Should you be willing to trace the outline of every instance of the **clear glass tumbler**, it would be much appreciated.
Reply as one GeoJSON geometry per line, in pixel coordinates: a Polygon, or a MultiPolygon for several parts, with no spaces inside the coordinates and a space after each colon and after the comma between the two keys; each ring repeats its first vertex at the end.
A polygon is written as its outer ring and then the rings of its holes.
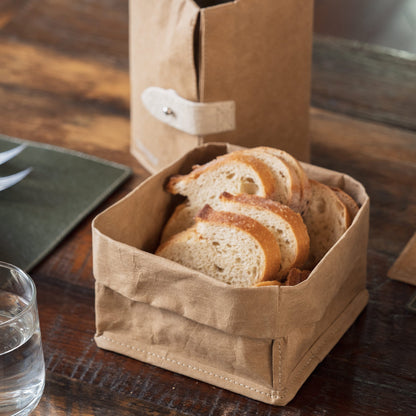
{"type": "Polygon", "coordinates": [[[36,299],[36,288],[31,278],[19,268],[0,261],[0,416],[27,415],[36,407],[43,393],[45,378],[45,369],[36,299]]]}

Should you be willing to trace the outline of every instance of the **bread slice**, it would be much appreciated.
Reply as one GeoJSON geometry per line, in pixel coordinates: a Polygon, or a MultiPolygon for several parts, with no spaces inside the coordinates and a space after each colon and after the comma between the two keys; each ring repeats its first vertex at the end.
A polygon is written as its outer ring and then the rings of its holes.
{"type": "Polygon", "coordinates": [[[358,212],[359,211],[359,207],[357,203],[355,202],[353,198],[344,191],[339,188],[335,187],[331,187],[331,188],[335,193],[340,200],[345,204],[350,215],[351,221],[352,221],[358,212]]]}
{"type": "Polygon", "coordinates": [[[300,211],[301,197],[301,183],[298,175],[296,171],[292,166],[292,159],[289,163],[281,157],[279,156],[280,154],[287,155],[284,151],[279,151],[273,152],[273,149],[266,147],[257,147],[240,151],[240,153],[253,156],[265,163],[273,174],[276,189],[274,193],[270,198],[283,204],[288,206],[296,211],[300,211]]]}
{"type": "Polygon", "coordinates": [[[218,208],[222,211],[245,215],[259,222],[271,231],[280,248],[281,258],[281,268],[279,273],[276,277],[283,278],[293,267],[301,267],[307,260],[309,253],[309,238],[307,229],[300,215],[296,213],[288,207],[275,201],[257,196],[242,194],[234,196],[228,193],[223,193],[220,197],[221,204],[218,208]]]}
{"type": "Polygon", "coordinates": [[[253,156],[234,152],[217,158],[203,166],[195,166],[192,172],[186,175],[176,175],[170,178],[165,189],[172,194],[180,194],[188,197],[186,202],[178,206],[166,224],[161,237],[161,242],[167,241],[171,236],[192,226],[197,213],[208,203],[215,210],[220,194],[225,191],[233,194],[246,193],[269,197],[275,193],[274,177],[268,166],[253,156]]]}
{"type": "Polygon", "coordinates": [[[232,194],[246,193],[259,195],[265,197],[269,197],[275,193],[275,187],[273,175],[267,165],[253,156],[241,154],[239,151],[221,156],[206,164],[201,166],[196,166],[188,175],[176,175],[170,178],[166,186],[166,190],[173,194],[179,194],[187,197],[191,206],[201,208],[206,204],[213,206],[221,193],[226,191],[232,194]]]}
{"type": "Polygon", "coordinates": [[[160,241],[162,243],[166,241],[175,234],[176,234],[185,230],[193,225],[195,221],[195,217],[198,212],[198,207],[193,207],[189,204],[189,200],[177,206],[171,216],[168,220],[163,229],[160,241]]]}
{"type": "Polygon", "coordinates": [[[286,280],[284,284],[286,286],[294,286],[302,282],[308,278],[311,272],[307,270],[301,270],[297,268],[294,268],[289,271],[286,280]]]}
{"type": "Polygon", "coordinates": [[[264,146],[257,148],[263,151],[274,155],[281,158],[282,160],[292,168],[296,175],[300,184],[300,198],[299,207],[295,207],[297,212],[304,213],[306,210],[310,196],[310,188],[308,176],[301,165],[298,160],[288,153],[282,150],[264,146]]]}
{"type": "Polygon", "coordinates": [[[202,166],[196,166],[190,174],[172,176],[166,186],[166,190],[173,194],[180,194],[188,197],[187,202],[178,206],[166,224],[161,237],[161,242],[165,241],[173,235],[190,227],[194,222],[194,217],[207,202],[216,210],[219,196],[224,191],[234,194],[246,193],[270,198],[289,206],[297,212],[304,210],[305,204],[302,198],[309,184],[305,174],[297,160],[284,151],[265,147],[257,147],[235,152],[221,156],[202,166]]]}
{"type": "Polygon", "coordinates": [[[188,229],[172,237],[157,249],[156,254],[198,271],[235,287],[250,287],[260,281],[273,280],[280,267],[280,253],[278,244],[269,230],[251,218],[237,214],[214,211],[210,206],[206,205],[197,216],[195,225],[188,229]]]}
{"type": "Polygon", "coordinates": [[[334,245],[347,229],[351,222],[351,218],[346,206],[337,196],[331,188],[314,180],[310,180],[311,192],[310,202],[307,210],[303,216],[310,238],[310,255],[306,264],[306,268],[312,269],[323,257],[330,248],[334,245]]]}
{"type": "Polygon", "coordinates": [[[307,270],[301,270],[296,268],[292,268],[289,272],[286,279],[283,282],[276,280],[265,281],[256,283],[253,287],[276,286],[294,286],[302,282],[308,278],[311,272],[307,270]]]}

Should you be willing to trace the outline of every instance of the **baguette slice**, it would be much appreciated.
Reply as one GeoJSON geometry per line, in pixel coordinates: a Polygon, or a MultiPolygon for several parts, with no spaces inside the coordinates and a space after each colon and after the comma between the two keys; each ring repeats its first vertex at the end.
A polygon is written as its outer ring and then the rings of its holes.
{"type": "Polygon", "coordinates": [[[220,194],[226,191],[233,194],[246,193],[259,195],[265,197],[269,197],[274,194],[275,190],[274,178],[268,166],[253,156],[241,154],[239,151],[221,156],[204,165],[194,167],[193,171],[186,175],[176,175],[170,178],[166,186],[166,190],[173,194],[179,194],[187,197],[191,206],[201,209],[206,204],[214,205],[220,194]]]}
{"type": "Polygon", "coordinates": [[[187,201],[177,207],[164,227],[161,238],[162,244],[175,234],[185,230],[194,224],[197,213],[207,204],[215,209],[222,192],[226,191],[237,194],[242,193],[254,194],[262,196],[269,197],[275,193],[275,186],[273,174],[267,165],[253,156],[234,152],[217,158],[203,166],[195,166],[192,172],[186,175],[176,175],[170,178],[165,189],[172,194],[180,194],[188,197],[187,201]]]}
{"type": "Polygon", "coordinates": [[[257,158],[268,166],[273,175],[276,188],[274,194],[270,196],[270,198],[283,204],[288,206],[298,212],[301,206],[301,196],[302,192],[300,179],[294,166],[293,158],[285,152],[276,150],[275,153],[272,148],[264,147],[256,147],[240,151],[240,153],[253,156],[257,158]],[[280,156],[281,155],[286,158],[286,160],[280,156]],[[286,161],[290,159],[290,163],[286,161]]]}
{"type": "Polygon", "coordinates": [[[337,196],[331,188],[314,180],[310,180],[311,192],[310,202],[307,210],[303,216],[310,238],[310,255],[305,267],[311,269],[320,261],[330,248],[334,245],[347,229],[351,223],[350,215],[346,206],[337,196]]]}
{"type": "Polygon", "coordinates": [[[307,260],[309,253],[309,236],[305,225],[300,214],[296,213],[288,207],[275,201],[257,196],[242,194],[234,196],[228,193],[223,193],[220,198],[221,203],[220,207],[221,211],[231,212],[239,214],[245,215],[259,222],[271,231],[280,248],[281,258],[281,269],[279,273],[276,277],[282,278],[286,276],[290,269],[297,267],[301,267],[307,260]]]}
{"type": "Polygon", "coordinates": [[[254,220],[243,215],[215,211],[207,204],[196,217],[196,224],[187,230],[175,235],[157,249],[156,254],[179,263],[190,268],[201,272],[223,282],[236,287],[250,287],[261,281],[273,280],[280,267],[280,253],[278,244],[269,230],[254,220]]]}
{"type": "Polygon", "coordinates": [[[274,155],[279,157],[289,165],[294,171],[297,177],[300,184],[300,201],[299,205],[297,212],[303,213],[306,211],[307,207],[310,197],[310,188],[309,181],[308,177],[305,172],[298,160],[288,153],[282,150],[264,146],[257,148],[263,151],[274,155]]]}
{"type": "Polygon", "coordinates": [[[188,197],[188,201],[178,206],[166,224],[161,237],[161,242],[167,241],[171,236],[192,226],[195,216],[207,202],[217,210],[218,197],[224,191],[234,194],[246,193],[267,197],[292,207],[295,211],[300,212],[303,206],[301,199],[303,192],[298,171],[304,172],[297,160],[285,152],[266,147],[259,147],[235,152],[222,156],[202,166],[196,166],[189,175],[176,175],[169,180],[165,189],[172,194],[180,194],[188,197]]]}
{"type": "Polygon", "coordinates": [[[198,207],[194,207],[189,204],[189,202],[185,202],[178,205],[171,216],[168,220],[163,229],[161,237],[160,242],[163,243],[168,240],[172,236],[189,228],[193,225],[195,221],[195,217],[198,212],[198,207]]]}
{"type": "Polygon", "coordinates": [[[285,282],[285,286],[294,286],[302,282],[308,278],[311,272],[307,270],[301,270],[297,268],[294,268],[289,271],[287,278],[285,282]]]}
{"type": "Polygon", "coordinates": [[[335,187],[331,187],[331,188],[335,193],[340,200],[345,204],[350,215],[351,221],[352,221],[358,212],[359,211],[359,207],[357,203],[355,202],[353,198],[344,191],[339,188],[335,187]]]}

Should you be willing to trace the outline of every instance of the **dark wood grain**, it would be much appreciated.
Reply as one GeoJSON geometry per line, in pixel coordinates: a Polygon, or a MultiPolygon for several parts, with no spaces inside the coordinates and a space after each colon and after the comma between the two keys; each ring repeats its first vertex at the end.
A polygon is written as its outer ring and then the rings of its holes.
{"type": "Polygon", "coordinates": [[[3,0],[0,6],[0,28],[2,28],[8,24],[16,15],[21,9],[25,7],[29,0],[3,0]]]}
{"type": "Polygon", "coordinates": [[[314,29],[316,33],[363,42],[416,53],[415,32],[411,22],[415,20],[416,14],[413,0],[319,0],[315,0],[314,29]]]}
{"type": "MultiPolygon", "coordinates": [[[[81,56],[95,60],[99,60],[109,65],[128,67],[128,0],[77,0],[73,1],[61,0],[19,0],[18,4],[23,2],[24,7],[12,6],[15,12],[11,17],[9,12],[8,22],[3,27],[2,32],[20,40],[26,44],[43,46],[56,49],[65,54],[81,56]]],[[[1,11],[5,6],[1,5],[1,11]]]]}
{"type": "Polygon", "coordinates": [[[15,3],[8,1],[0,4],[0,128],[3,133],[71,148],[130,165],[135,175],[88,217],[31,273],[36,283],[47,374],[46,391],[34,415],[259,415],[416,415],[416,337],[416,321],[414,315],[404,307],[414,290],[412,286],[387,279],[387,271],[416,228],[416,136],[406,103],[412,103],[413,74],[407,75],[414,64],[342,43],[317,39],[315,46],[313,100],[319,107],[332,109],[338,113],[315,108],[311,110],[311,134],[313,163],[347,173],[364,183],[371,198],[371,222],[368,264],[369,305],[325,360],[321,363],[287,407],[276,408],[177,374],[97,348],[94,342],[94,280],[92,274],[91,221],[98,212],[115,202],[149,175],[129,153],[129,92],[127,30],[127,0],[96,0],[22,0],[15,3]],[[360,120],[341,113],[388,122],[401,128],[360,120]],[[370,72],[374,83],[367,82],[370,72]]]}
{"type": "Polygon", "coordinates": [[[363,44],[359,42],[319,36],[315,36],[313,48],[312,95],[312,104],[321,108],[362,118],[390,124],[391,125],[416,130],[416,55],[363,44]]]}
{"type": "Polygon", "coordinates": [[[139,415],[153,416],[157,415],[166,416],[181,416],[181,413],[163,406],[159,406],[150,402],[111,392],[110,390],[104,390],[97,386],[90,385],[88,386],[79,381],[65,377],[60,377],[53,373],[48,372],[47,376],[48,382],[45,389],[44,397],[32,414],[35,416],[56,415],[54,416],[75,415],[83,416],[86,415],[139,415]],[[53,398],[53,400],[47,400],[47,398],[53,398]]]}

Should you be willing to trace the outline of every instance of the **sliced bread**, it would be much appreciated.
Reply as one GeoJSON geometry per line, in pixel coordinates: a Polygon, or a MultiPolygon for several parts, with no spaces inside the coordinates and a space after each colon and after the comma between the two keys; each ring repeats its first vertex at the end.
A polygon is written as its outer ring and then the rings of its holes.
{"type": "Polygon", "coordinates": [[[298,160],[288,153],[282,150],[264,146],[265,147],[259,147],[258,149],[276,156],[279,157],[293,169],[297,177],[300,184],[300,200],[299,207],[295,207],[295,211],[302,213],[305,212],[310,198],[310,189],[308,176],[301,165],[298,160]]]}
{"type": "MultiPolygon", "coordinates": [[[[273,149],[266,147],[258,147],[240,151],[240,153],[254,156],[268,166],[273,175],[275,184],[275,192],[270,198],[283,204],[288,206],[296,211],[299,211],[301,202],[301,183],[298,175],[296,171],[292,166],[292,163],[289,163],[281,157],[279,151],[273,153],[273,149]]],[[[286,152],[280,151],[283,155],[286,152]]]]}
{"type": "Polygon", "coordinates": [[[280,253],[278,244],[270,231],[256,221],[244,215],[214,211],[210,206],[206,205],[197,216],[195,225],[188,229],[172,237],[157,249],[156,254],[198,271],[235,287],[250,287],[261,281],[273,280],[280,267],[280,253]]]}
{"type": "Polygon", "coordinates": [[[290,269],[296,267],[301,267],[307,259],[309,254],[309,238],[307,229],[300,215],[296,213],[288,207],[278,202],[254,195],[248,195],[244,194],[236,195],[232,195],[228,193],[223,193],[220,197],[221,204],[217,207],[222,211],[245,215],[259,222],[271,231],[279,246],[281,255],[281,269],[277,277],[281,278],[287,275],[290,269]]]}
{"type": "Polygon", "coordinates": [[[228,192],[232,194],[246,193],[269,197],[274,194],[275,190],[274,178],[269,168],[265,163],[250,155],[241,154],[239,151],[221,156],[206,164],[201,166],[196,166],[188,175],[176,175],[170,178],[166,186],[166,190],[173,194],[179,194],[188,197],[190,205],[201,208],[206,204],[214,205],[219,196],[223,192],[228,192]]]}
{"type": "Polygon", "coordinates": [[[359,211],[359,207],[358,205],[353,198],[344,191],[342,189],[335,187],[331,187],[331,188],[335,193],[340,200],[345,204],[350,215],[352,221],[358,212],[359,211]]]}
{"type": "Polygon", "coordinates": [[[267,165],[253,156],[234,152],[217,158],[203,166],[195,166],[191,173],[184,175],[176,175],[170,178],[165,189],[172,194],[178,194],[188,197],[187,201],[177,207],[166,224],[162,233],[161,242],[165,241],[173,235],[190,227],[194,222],[196,214],[207,204],[215,209],[222,192],[226,191],[232,194],[246,193],[259,195],[265,197],[271,197],[275,192],[274,176],[267,165]]]}
{"type": "Polygon", "coordinates": [[[166,241],[175,234],[176,234],[185,230],[193,225],[195,221],[195,217],[198,212],[198,207],[190,205],[189,200],[183,203],[178,205],[175,209],[171,216],[168,220],[163,229],[160,241],[162,243],[166,241]]]}
{"type": "Polygon", "coordinates": [[[345,205],[337,196],[331,188],[314,180],[310,180],[310,187],[311,191],[309,204],[307,209],[303,216],[303,220],[307,227],[310,239],[310,255],[305,267],[311,269],[320,261],[330,248],[334,245],[347,229],[351,222],[350,215],[345,205]]]}
{"type": "Polygon", "coordinates": [[[173,194],[179,194],[189,197],[186,202],[178,206],[168,221],[162,233],[161,242],[165,241],[176,233],[184,230],[193,224],[195,216],[202,207],[207,203],[216,209],[219,195],[224,191],[234,194],[247,193],[269,198],[287,205],[296,211],[301,212],[303,208],[302,198],[304,185],[303,170],[297,161],[286,152],[266,147],[258,147],[235,152],[221,156],[202,166],[195,166],[192,172],[186,175],[176,175],[167,182],[166,189],[173,194]]]}
{"type": "Polygon", "coordinates": [[[302,282],[308,278],[311,272],[307,270],[301,270],[297,268],[294,268],[290,270],[288,274],[285,282],[285,286],[294,286],[302,282]]]}

